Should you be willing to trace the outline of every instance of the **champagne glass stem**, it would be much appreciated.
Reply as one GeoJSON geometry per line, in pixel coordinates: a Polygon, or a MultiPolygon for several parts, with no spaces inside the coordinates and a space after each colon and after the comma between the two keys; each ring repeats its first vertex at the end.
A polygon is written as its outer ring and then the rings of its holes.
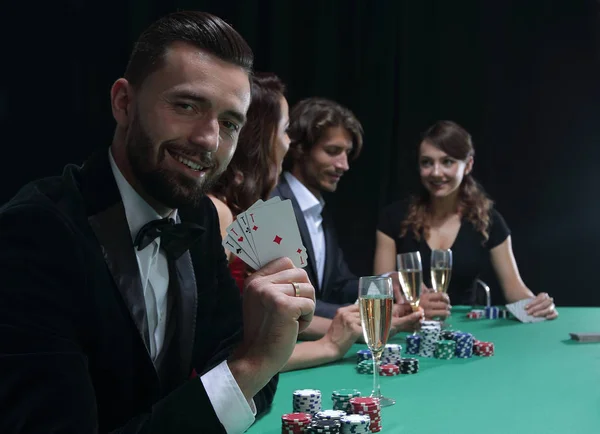
{"type": "Polygon", "coordinates": [[[379,379],[379,366],[382,353],[380,350],[378,353],[372,352],[373,356],[373,390],[370,396],[376,398],[381,399],[382,395],[381,395],[379,379]]]}

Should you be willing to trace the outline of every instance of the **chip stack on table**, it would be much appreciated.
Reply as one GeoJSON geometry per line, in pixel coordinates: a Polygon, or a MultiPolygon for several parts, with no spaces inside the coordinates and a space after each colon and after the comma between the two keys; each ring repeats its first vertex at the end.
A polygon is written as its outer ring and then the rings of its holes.
{"type": "Polygon", "coordinates": [[[384,349],[381,359],[381,364],[398,364],[401,359],[401,353],[402,349],[401,345],[397,344],[387,344],[384,349]]]}
{"type": "Polygon", "coordinates": [[[373,361],[371,360],[363,360],[358,363],[356,368],[358,373],[363,374],[373,374],[373,361]]]}
{"type": "Polygon", "coordinates": [[[371,433],[379,432],[382,428],[381,417],[381,410],[379,400],[375,398],[360,397],[362,398],[352,398],[350,402],[353,414],[364,415],[368,416],[370,420],[370,423],[368,427],[371,433]]]}
{"type": "Polygon", "coordinates": [[[441,330],[441,325],[440,321],[427,320],[423,320],[420,323],[422,328],[423,327],[433,327],[437,328],[441,330]]]}
{"type": "Polygon", "coordinates": [[[317,420],[313,419],[308,428],[305,432],[308,434],[340,434],[341,429],[341,425],[340,421],[336,420],[327,420],[323,419],[317,420]]]}
{"type": "Polygon", "coordinates": [[[454,338],[455,343],[456,341],[456,350],[455,355],[459,358],[468,358],[472,357],[473,353],[473,345],[474,339],[472,334],[466,333],[455,333],[454,338]]]}
{"type": "Polygon", "coordinates": [[[434,357],[434,353],[436,345],[439,340],[441,331],[439,327],[428,325],[421,327],[421,340],[419,352],[419,356],[429,358],[434,357]]]}
{"type": "Polygon", "coordinates": [[[440,340],[437,344],[435,351],[434,356],[439,359],[449,359],[453,358],[456,350],[456,345],[455,341],[451,340],[440,340]]]}
{"type": "Polygon", "coordinates": [[[321,393],[319,390],[309,389],[301,389],[293,392],[293,411],[296,413],[308,413],[312,415],[322,410],[321,403],[321,393]]]}
{"type": "Polygon", "coordinates": [[[370,350],[368,349],[362,349],[358,351],[357,350],[357,354],[358,362],[357,363],[364,360],[371,360],[372,358],[372,354],[370,350]]]}
{"type": "Polygon", "coordinates": [[[479,319],[484,318],[485,314],[483,311],[479,310],[471,310],[471,311],[467,313],[467,318],[472,319],[479,319]]]}
{"type": "Polygon", "coordinates": [[[476,340],[475,339],[473,346],[473,353],[476,355],[485,357],[489,357],[494,355],[494,344],[491,342],[484,342],[476,340]]]}
{"type": "Polygon", "coordinates": [[[406,353],[409,354],[418,354],[419,352],[421,340],[421,336],[419,335],[408,335],[406,338],[407,345],[406,346],[406,353]]]}
{"type": "Polygon", "coordinates": [[[291,413],[282,415],[282,434],[294,434],[305,433],[311,422],[312,418],[310,414],[304,413],[291,413]]]}
{"type": "Polygon", "coordinates": [[[368,434],[372,432],[369,428],[370,422],[369,416],[354,414],[350,414],[341,418],[342,434],[368,434]]]}
{"type": "Polygon", "coordinates": [[[499,311],[498,307],[493,306],[489,306],[485,308],[485,317],[488,319],[497,319],[499,316],[499,311]]]}
{"type": "Polygon", "coordinates": [[[499,309],[499,318],[506,319],[510,318],[510,314],[508,310],[506,308],[503,308],[499,309]]]}
{"type": "Polygon", "coordinates": [[[332,392],[331,398],[333,402],[333,409],[343,411],[347,413],[351,413],[352,407],[350,404],[350,399],[361,396],[361,392],[356,389],[339,389],[332,392]]]}
{"type": "Polygon", "coordinates": [[[379,367],[379,371],[380,375],[385,376],[395,376],[399,374],[400,373],[400,369],[398,364],[392,363],[388,363],[390,364],[381,364],[379,367]]]}
{"type": "Polygon", "coordinates": [[[457,331],[449,330],[442,330],[440,335],[440,339],[443,340],[452,340],[455,332],[457,331]]]}
{"type": "Polygon", "coordinates": [[[400,363],[400,367],[399,365],[401,375],[402,374],[414,374],[418,373],[419,369],[419,363],[418,359],[412,358],[403,358],[400,363]]]}

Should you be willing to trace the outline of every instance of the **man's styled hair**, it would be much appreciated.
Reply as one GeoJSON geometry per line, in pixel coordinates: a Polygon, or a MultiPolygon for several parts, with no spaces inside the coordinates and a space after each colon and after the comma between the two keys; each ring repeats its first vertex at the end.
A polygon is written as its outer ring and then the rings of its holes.
{"type": "Polygon", "coordinates": [[[283,170],[291,170],[293,163],[300,155],[300,149],[306,153],[322,138],[327,129],[334,127],[342,127],[351,135],[353,147],[349,157],[353,159],[357,158],[361,151],[363,143],[363,128],[359,121],[349,109],[331,100],[313,97],[298,102],[293,108],[290,114],[290,124],[288,130],[290,141],[290,146],[283,163],[283,170]]]}
{"type": "Polygon", "coordinates": [[[163,65],[164,56],[169,46],[176,42],[185,42],[193,45],[225,61],[239,66],[244,69],[250,74],[253,66],[253,52],[241,35],[222,19],[208,13],[195,11],[181,11],[172,13],[161,18],[149,26],[139,37],[131,53],[124,77],[134,88],[139,88],[145,79],[163,65]]]}

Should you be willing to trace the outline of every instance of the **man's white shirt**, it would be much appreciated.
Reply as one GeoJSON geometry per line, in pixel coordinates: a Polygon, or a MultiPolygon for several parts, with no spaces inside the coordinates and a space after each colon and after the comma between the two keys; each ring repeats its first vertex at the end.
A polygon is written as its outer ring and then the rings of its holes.
{"type": "Polygon", "coordinates": [[[319,288],[322,288],[323,282],[324,268],[326,257],[326,250],[325,237],[322,222],[322,212],[325,202],[322,198],[318,198],[305,186],[295,177],[291,173],[287,171],[283,174],[294,195],[303,214],[309,233],[312,245],[314,258],[316,263],[319,288]]]}

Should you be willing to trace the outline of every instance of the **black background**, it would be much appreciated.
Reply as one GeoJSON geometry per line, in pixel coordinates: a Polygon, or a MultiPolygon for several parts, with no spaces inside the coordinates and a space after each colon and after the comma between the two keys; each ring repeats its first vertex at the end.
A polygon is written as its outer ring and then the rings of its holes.
{"type": "MultiPolygon", "coordinates": [[[[600,124],[599,5],[592,0],[534,1],[379,1],[339,0],[307,1],[253,0],[235,1],[114,1],[93,2],[72,0],[48,2],[8,2],[1,9],[0,117],[2,129],[0,168],[0,203],[9,199],[23,183],[39,177],[59,173],[67,162],[81,163],[94,148],[110,144],[114,126],[108,101],[111,83],[123,73],[132,44],[144,27],[164,13],[180,9],[197,9],[212,12],[229,21],[247,40],[255,51],[257,70],[276,72],[287,84],[290,104],[308,96],[327,96],[353,109],[365,128],[365,150],[327,202],[334,212],[349,264],[357,275],[371,274],[376,218],[381,206],[406,195],[416,184],[416,147],[420,133],[437,119],[454,119],[471,132],[476,146],[475,175],[497,204],[512,231],[514,251],[523,279],[534,292],[549,291],[560,305],[600,305],[600,289],[592,285],[600,230],[598,225],[600,176],[598,172],[600,124]]],[[[493,273],[489,272],[483,278],[498,289],[493,273]]],[[[497,290],[495,301],[502,302],[497,290]]]]}

